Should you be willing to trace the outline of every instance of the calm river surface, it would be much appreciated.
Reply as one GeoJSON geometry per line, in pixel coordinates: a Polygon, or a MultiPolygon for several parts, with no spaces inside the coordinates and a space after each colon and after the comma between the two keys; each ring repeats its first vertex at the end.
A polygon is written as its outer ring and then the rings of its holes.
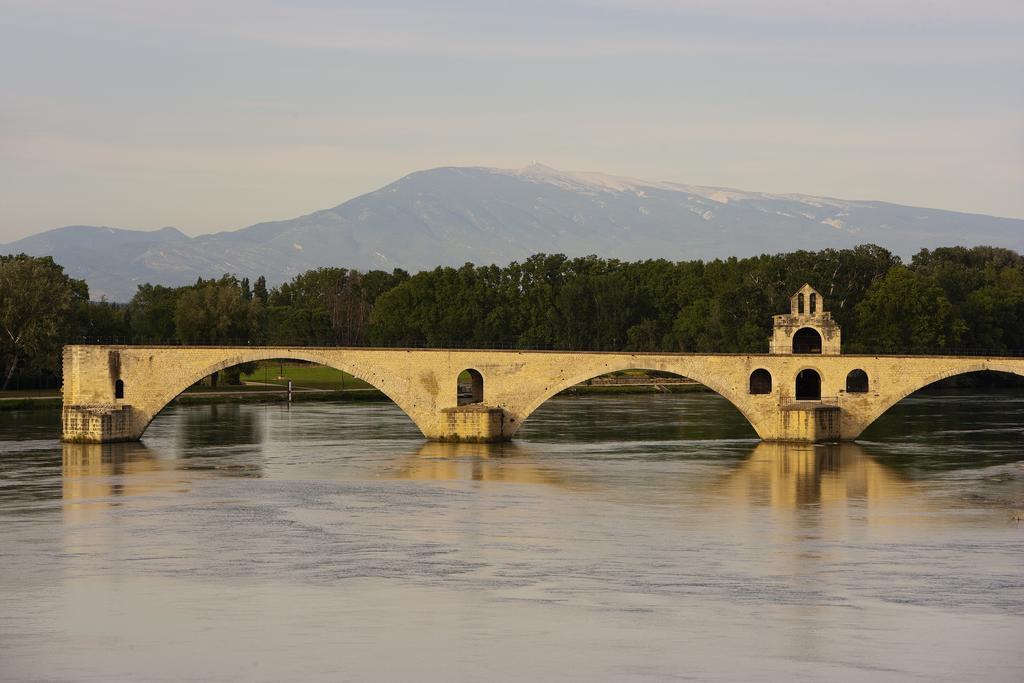
{"type": "Polygon", "coordinates": [[[918,396],[899,405],[856,444],[820,447],[759,444],[737,411],[712,394],[555,398],[529,419],[516,443],[495,446],[426,444],[397,407],[381,403],[173,406],[157,418],[140,445],[60,446],[56,412],[0,413],[0,678],[15,680],[667,680],[1024,680],[1024,523],[1014,519],[1024,514],[1024,396],[1019,391],[918,396]]]}

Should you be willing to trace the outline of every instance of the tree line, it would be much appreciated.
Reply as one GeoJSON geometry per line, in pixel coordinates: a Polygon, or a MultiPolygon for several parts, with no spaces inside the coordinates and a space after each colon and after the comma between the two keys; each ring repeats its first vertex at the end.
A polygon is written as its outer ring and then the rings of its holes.
{"type": "Polygon", "coordinates": [[[231,274],[181,287],[141,284],[130,303],[91,302],[85,282],[70,278],[49,257],[0,256],[0,369],[4,388],[16,377],[57,378],[62,343],[82,339],[151,343],[361,345],[452,347],[488,347],[687,352],[765,352],[773,315],[788,310],[788,297],[806,281],[823,293],[827,308],[842,327],[845,352],[909,353],[972,352],[1008,353],[1024,349],[1024,258],[1012,250],[991,247],[923,249],[907,263],[880,246],[864,245],[851,249],[795,252],[738,259],[675,262],[661,259],[631,262],[603,258],[540,254],[505,266],[442,267],[412,275],[402,270],[361,272],[338,267],[310,270],[277,287],[231,274]]]}

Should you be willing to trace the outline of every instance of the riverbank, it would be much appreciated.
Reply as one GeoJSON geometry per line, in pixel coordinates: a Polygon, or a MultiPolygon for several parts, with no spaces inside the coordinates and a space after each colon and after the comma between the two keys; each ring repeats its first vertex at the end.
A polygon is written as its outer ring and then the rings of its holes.
{"type": "MultiPolygon", "coordinates": [[[[236,386],[212,388],[192,389],[178,396],[172,403],[187,405],[226,403],[269,403],[287,401],[287,390],[269,389],[262,385],[244,384],[236,386]]],[[[711,391],[697,382],[655,383],[629,383],[580,384],[560,392],[560,395],[672,394],[711,391]]],[[[292,402],[325,401],[390,401],[383,392],[369,386],[349,389],[327,389],[295,388],[292,393],[292,402]]],[[[61,398],[59,394],[41,395],[37,392],[25,392],[32,395],[20,395],[16,392],[6,392],[0,399],[0,412],[4,411],[46,409],[51,410],[60,408],[61,398]]]]}
{"type": "MultiPolygon", "coordinates": [[[[287,391],[269,390],[201,392],[188,392],[178,396],[172,403],[191,405],[222,403],[267,403],[287,401],[287,391]]],[[[352,389],[348,390],[296,390],[292,392],[292,402],[329,401],[389,401],[388,397],[377,389],[352,389]]]]}
{"type": "MultiPolygon", "coordinates": [[[[283,402],[287,400],[287,391],[255,389],[243,386],[231,390],[209,391],[191,391],[180,395],[170,403],[193,405],[227,403],[264,403],[283,402]]],[[[297,390],[292,393],[292,402],[325,401],[388,401],[387,396],[375,389],[352,389],[343,391],[339,390],[297,390]]],[[[59,409],[61,405],[61,396],[39,396],[27,397],[5,396],[0,398],[0,412],[22,410],[50,410],[59,409]]]]}
{"type": "Polygon", "coordinates": [[[616,394],[674,394],[712,391],[705,386],[696,382],[677,382],[675,383],[624,383],[580,384],[562,391],[559,395],[593,395],[616,394]]]}

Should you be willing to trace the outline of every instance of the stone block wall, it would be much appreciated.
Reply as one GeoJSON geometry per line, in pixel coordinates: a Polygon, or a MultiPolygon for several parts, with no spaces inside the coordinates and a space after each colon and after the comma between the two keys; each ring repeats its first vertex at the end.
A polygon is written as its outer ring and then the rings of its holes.
{"type": "Polygon", "coordinates": [[[506,440],[511,437],[504,436],[504,411],[500,408],[476,404],[471,404],[450,408],[446,408],[442,411],[445,421],[445,428],[439,440],[458,442],[493,442],[506,440]]]}
{"type": "Polygon", "coordinates": [[[778,413],[779,424],[773,440],[799,442],[822,443],[837,442],[841,440],[840,419],[840,410],[838,406],[789,404],[781,407],[778,413]]]}
{"type": "Polygon", "coordinates": [[[62,440],[66,442],[79,443],[105,443],[138,439],[132,428],[131,406],[107,404],[105,405],[64,405],[62,409],[62,440]]]}

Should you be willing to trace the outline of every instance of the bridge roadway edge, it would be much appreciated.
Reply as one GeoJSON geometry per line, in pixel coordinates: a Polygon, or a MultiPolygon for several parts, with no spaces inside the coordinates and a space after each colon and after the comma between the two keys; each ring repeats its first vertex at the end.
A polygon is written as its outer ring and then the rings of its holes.
{"type": "Polygon", "coordinates": [[[275,359],[305,360],[342,370],[380,389],[408,415],[428,440],[495,441],[511,439],[530,415],[548,399],[571,386],[609,372],[636,369],[670,372],[696,380],[725,398],[741,412],[761,439],[769,441],[851,441],[896,402],[930,383],[954,375],[981,370],[995,370],[1024,376],[1024,358],[942,356],[641,353],[508,350],[250,346],[161,346],[71,345],[64,348],[63,437],[66,441],[101,442],[139,440],[154,417],[182,391],[213,372],[245,362],[275,359]],[[483,402],[476,405],[458,406],[457,377],[465,369],[476,369],[483,378],[483,402]],[[797,401],[794,396],[795,376],[804,369],[814,369],[821,377],[821,399],[816,401],[797,401]],[[756,369],[765,369],[773,376],[770,394],[750,394],[749,376],[756,369]],[[870,390],[863,393],[846,392],[846,375],[854,368],[867,372],[870,390]],[[116,381],[123,381],[123,398],[115,398],[116,381]]]}

